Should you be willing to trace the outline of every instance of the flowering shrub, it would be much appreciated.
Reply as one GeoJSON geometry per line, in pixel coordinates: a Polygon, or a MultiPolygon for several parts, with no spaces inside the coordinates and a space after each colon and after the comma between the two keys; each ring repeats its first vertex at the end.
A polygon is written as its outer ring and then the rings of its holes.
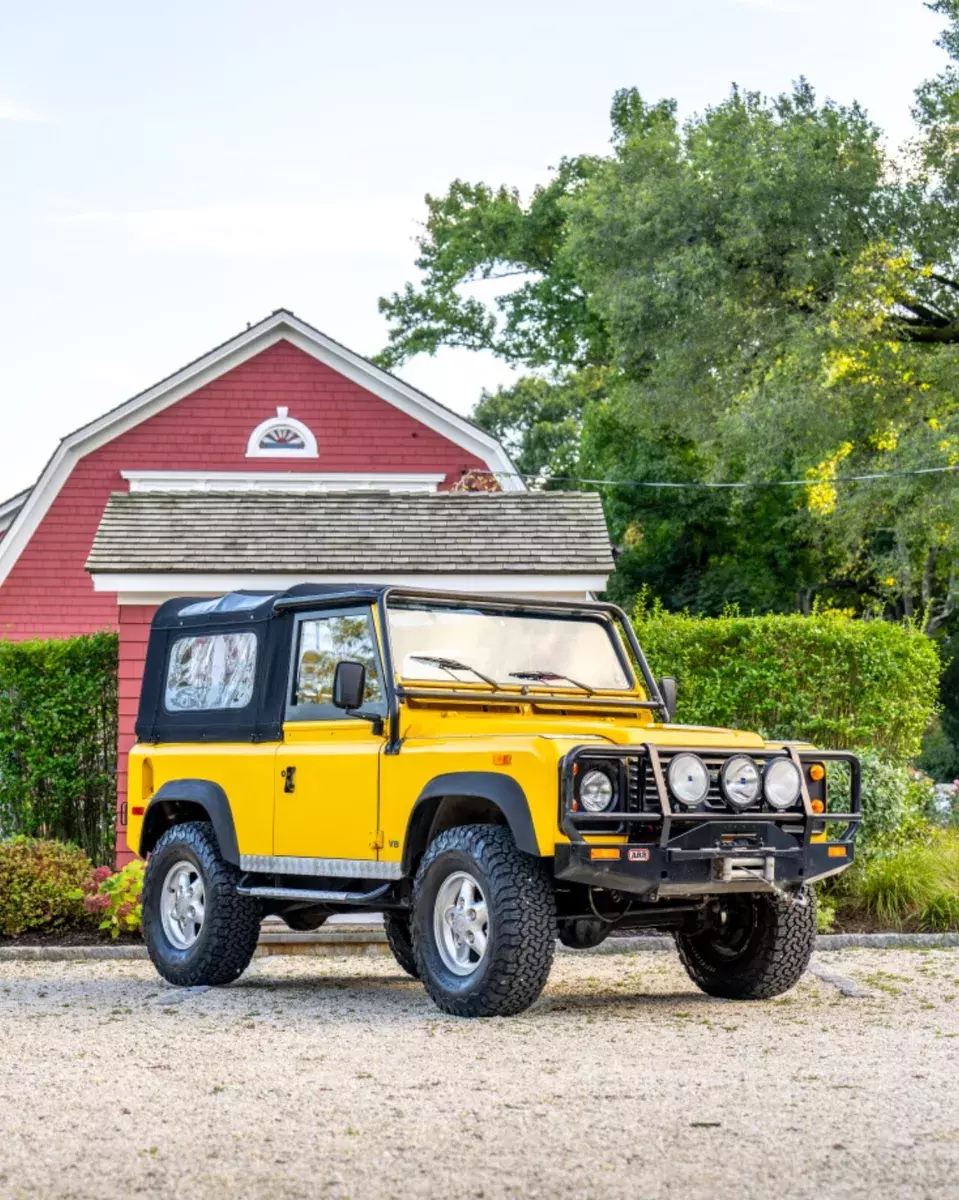
{"type": "Polygon", "coordinates": [[[111,937],[115,939],[122,933],[134,933],[140,930],[142,911],[142,888],[145,863],[136,859],[114,874],[108,867],[96,868],[73,895],[82,900],[83,909],[94,918],[99,918],[98,927],[102,930],[109,930],[111,937]]]}
{"type": "Polygon", "coordinates": [[[17,837],[0,842],[0,936],[12,937],[34,930],[53,932],[90,923],[78,887],[90,874],[93,864],[82,850],[56,841],[23,837],[17,837]]]}

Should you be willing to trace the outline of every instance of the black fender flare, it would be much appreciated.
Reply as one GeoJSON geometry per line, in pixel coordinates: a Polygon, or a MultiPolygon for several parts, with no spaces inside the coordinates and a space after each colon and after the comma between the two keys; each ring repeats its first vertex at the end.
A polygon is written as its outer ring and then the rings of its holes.
{"type": "Polygon", "coordinates": [[[147,842],[156,819],[151,823],[151,812],[157,813],[168,805],[184,804],[202,809],[213,826],[221,854],[226,861],[238,866],[240,858],[235,827],[229,800],[223,788],[217,783],[201,779],[182,779],[165,782],[152,796],[146,810],[141,831],[139,853],[144,858],[148,849],[147,842]]]}
{"type": "Polygon", "coordinates": [[[540,852],[527,798],[521,786],[511,777],[493,772],[474,771],[449,773],[437,776],[424,787],[414,805],[408,821],[403,851],[403,870],[406,875],[413,873],[413,857],[420,845],[424,848],[439,803],[446,798],[478,799],[492,804],[501,812],[518,848],[531,855],[539,857],[540,852]]]}

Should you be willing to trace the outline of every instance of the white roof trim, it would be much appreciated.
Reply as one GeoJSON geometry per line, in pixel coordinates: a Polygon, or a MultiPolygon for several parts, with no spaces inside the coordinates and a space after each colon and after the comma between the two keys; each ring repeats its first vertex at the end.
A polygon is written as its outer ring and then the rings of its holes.
{"type": "Polygon", "coordinates": [[[30,493],[31,489],[28,488],[0,504],[0,534],[8,529],[12,524],[30,493]]]}
{"type": "Polygon", "coordinates": [[[495,574],[393,573],[307,574],[211,573],[92,573],[94,591],[117,593],[119,604],[155,604],[178,596],[217,596],[236,590],[280,591],[299,583],[327,583],[388,584],[473,593],[580,597],[604,590],[607,582],[606,575],[568,574],[495,574]]]}
{"type": "Polygon", "coordinates": [[[64,438],[58,447],[0,543],[0,584],[2,584],[72,471],[76,461],[283,339],[481,459],[493,473],[499,474],[504,491],[526,491],[503,447],[497,440],[457,414],[306,324],[286,309],[278,311],[154,386],[64,438]]]}
{"type": "Polygon", "coordinates": [[[142,493],[221,492],[280,492],[293,494],[368,491],[382,491],[408,493],[435,493],[445,477],[443,473],[331,472],[292,472],[242,471],[202,472],[167,470],[121,470],[120,475],[130,483],[130,492],[142,493]]]}

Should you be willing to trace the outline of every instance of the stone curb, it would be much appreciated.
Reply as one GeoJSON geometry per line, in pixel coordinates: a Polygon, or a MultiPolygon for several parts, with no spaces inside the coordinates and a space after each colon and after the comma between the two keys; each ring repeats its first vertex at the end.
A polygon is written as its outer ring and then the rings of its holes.
{"type": "MultiPolygon", "coordinates": [[[[850,948],[877,949],[909,948],[920,949],[959,947],[959,933],[933,933],[929,934],[888,932],[884,933],[830,934],[817,936],[815,946],[818,952],[837,951],[850,948]]],[[[672,937],[658,936],[613,937],[598,946],[586,951],[574,951],[577,953],[612,954],[644,951],[649,952],[674,950],[674,943],[672,937]]]]}
{"type": "MultiPolygon", "coordinates": [[[[257,958],[279,954],[324,956],[344,954],[355,955],[388,953],[385,935],[381,930],[365,928],[352,929],[342,926],[335,929],[304,933],[268,931],[258,945],[257,958]]],[[[0,961],[34,961],[63,962],[101,960],[142,960],[148,957],[145,946],[123,945],[41,946],[0,946],[0,961]]],[[[850,948],[875,949],[925,949],[959,947],[959,933],[917,934],[891,933],[874,933],[819,935],[816,940],[816,950],[822,952],[837,951],[850,948]]],[[[571,950],[557,942],[557,952],[583,954],[617,954],[673,951],[673,938],[664,936],[616,937],[588,950],[571,950]]]]}

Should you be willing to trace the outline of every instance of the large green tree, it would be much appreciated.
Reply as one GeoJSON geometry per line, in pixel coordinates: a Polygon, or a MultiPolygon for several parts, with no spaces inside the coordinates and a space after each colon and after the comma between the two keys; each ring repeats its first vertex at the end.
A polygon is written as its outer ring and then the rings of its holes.
{"type": "Polygon", "coordinates": [[[454,182],[444,197],[430,198],[418,261],[420,281],[380,303],[390,322],[387,364],[448,345],[487,349],[533,374],[480,400],[473,416],[509,444],[522,470],[548,481],[571,477],[625,481],[601,489],[622,552],[612,588],[621,598],[645,585],[670,605],[715,612],[731,599],[753,609],[806,608],[817,595],[858,608],[924,614],[930,632],[949,624],[957,602],[957,487],[953,475],[901,475],[880,482],[851,483],[850,476],[959,464],[957,357],[959,342],[959,153],[959,0],[931,5],[950,22],[941,42],[950,59],[945,71],[916,92],[917,139],[909,155],[887,156],[878,130],[859,107],[819,102],[806,81],[774,100],[736,89],[725,101],[681,124],[673,101],[648,104],[634,88],[616,93],[609,156],[570,158],[525,204],[515,190],[454,182]],[[747,483],[746,489],[650,489],[634,481],[747,483]],[[767,487],[793,478],[806,486],[767,487]]]}

